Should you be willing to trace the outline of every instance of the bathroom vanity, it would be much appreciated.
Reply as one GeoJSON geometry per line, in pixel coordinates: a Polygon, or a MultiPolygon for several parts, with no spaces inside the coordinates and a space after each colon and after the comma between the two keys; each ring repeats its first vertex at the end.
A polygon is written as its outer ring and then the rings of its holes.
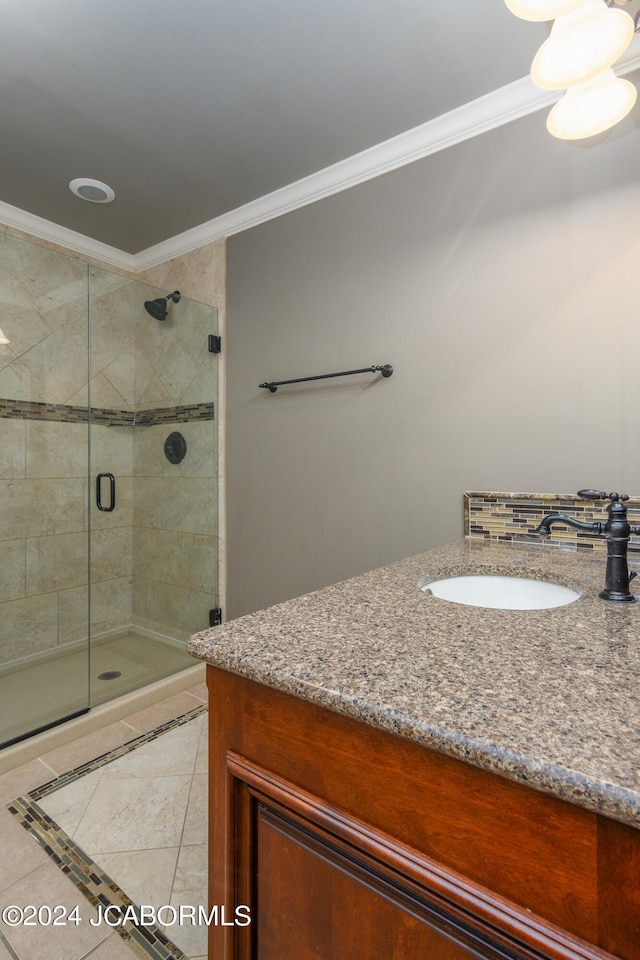
{"type": "Polygon", "coordinates": [[[208,662],[210,706],[210,903],[225,907],[226,924],[211,927],[209,956],[215,960],[468,960],[472,958],[546,960],[640,959],[640,604],[611,604],[601,600],[603,560],[547,548],[465,541],[423,554],[193,636],[190,653],[208,662]],[[570,587],[581,595],[573,602],[548,610],[504,610],[454,604],[418,590],[418,580],[470,574],[528,577],[570,587]],[[252,924],[233,923],[234,907],[249,905],[252,924]]]}

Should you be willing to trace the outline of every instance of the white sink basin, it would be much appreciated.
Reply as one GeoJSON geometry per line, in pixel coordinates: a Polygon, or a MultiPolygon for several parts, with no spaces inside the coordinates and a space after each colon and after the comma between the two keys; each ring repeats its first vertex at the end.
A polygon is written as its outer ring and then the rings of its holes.
{"type": "Polygon", "coordinates": [[[560,585],[529,579],[506,576],[478,575],[466,575],[436,580],[421,579],[418,584],[421,590],[438,598],[455,603],[487,608],[518,610],[546,609],[567,605],[579,598],[580,593],[572,589],[560,585]]]}

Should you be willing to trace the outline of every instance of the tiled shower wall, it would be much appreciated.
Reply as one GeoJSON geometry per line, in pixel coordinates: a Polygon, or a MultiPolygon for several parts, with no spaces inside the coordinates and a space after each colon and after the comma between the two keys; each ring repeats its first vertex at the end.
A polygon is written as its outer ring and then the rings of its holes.
{"type": "Polygon", "coordinates": [[[185,302],[175,324],[160,324],[144,313],[143,300],[159,294],[150,287],[100,270],[91,269],[91,447],[92,475],[107,470],[117,475],[116,511],[104,514],[95,509],[93,484],[87,484],[88,426],[88,267],[81,261],[7,235],[0,235],[0,329],[8,343],[0,344],[0,399],[0,441],[0,663],[87,637],[87,526],[91,520],[92,630],[94,634],[135,622],[181,638],[205,625],[216,594],[216,463],[213,403],[215,396],[215,358],[205,351],[213,308],[185,302]],[[152,421],[153,409],[161,405],[164,411],[208,401],[205,418],[183,424],[189,450],[183,464],[174,468],[163,457],[164,437],[177,425],[135,426],[135,414],[152,421]],[[199,357],[185,345],[183,334],[201,327],[199,357]],[[188,484],[188,489],[175,490],[177,478],[188,484]]]}
{"type": "Polygon", "coordinates": [[[134,431],[134,508],[135,524],[133,528],[133,619],[136,624],[177,639],[185,639],[192,633],[209,625],[209,610],[215,605],[215,588],[217,580],[217,472],[214,420],[202,419],[158,425],[137,426],[134,431]],[[181,464],[172,464],[164,457],[163,450],[166,436],[177,429],[187,442],[187,454],[181,464]]]}
{"type": "MultiPolygon", "coordinates": [[[[108,434],[131,434],[131,468],[123,487],[124,506],[131,513],[131,588],[129,596],[131,623],[181,640],[208,625],[209,610],[216,605],[218,547],[217,514],[217,456],[214,408],[218,359],[207,350],[207,335],[215,332],[215,308],[185,299],[170,306],[169,317],[164,323],[153,319],[143,309],[144,300],[158,295],[149,287],[92,269],[92,359],[98,342],[97,352],[123,350],[108,358],[99,381],[100,405],[120,407],[133,412],[134,427],[115,425],[106,428],[108,434]],[[181,464],[171,464],[164,455],[164,441],[174,431],[180,432],[187,442],[187,453],[181,464]],[[109,390],[116,387],[116,398],[109,390]]],[[[117,448],[105,437],[106,449],[97,453],[92,435],[92,471],[117,471],[108,463],[117,448]]],[[[109,529],[113,514],[94,512],[99,524],[109,529]]],[[[92,382],[92,406],[96,406],[96,385],[92,382]]],[[[120,498],[120,480],[118,476],[117,502],[120,498]]]]}
{"type": "Polygon", "coordinates": [[[7,236],[0,236],[0,326],[5,342],[0,345],[0,397],[18,401],[13,412],[4,400],[0,428],[0,629],[2,662],[45,650],[87,633],[87,472],[88,426],[80,411],[87,401],[87,265],[7,236]]]}

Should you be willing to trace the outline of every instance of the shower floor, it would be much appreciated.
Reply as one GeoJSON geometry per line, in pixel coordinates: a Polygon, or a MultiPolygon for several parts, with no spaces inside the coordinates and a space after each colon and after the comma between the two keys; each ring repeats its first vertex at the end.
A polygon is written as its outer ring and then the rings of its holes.
{"type": "Polygon", "coordinates": [[[194,665],[194,661],[182,643],[134,628],[92,639],[90,655],[86,643],[67,645],[55,651],[7,665],[0,670],[0,746],[87,708],[114,698],[194,665]],[[90,678],[87,691],[87,674],[90,678]]]}

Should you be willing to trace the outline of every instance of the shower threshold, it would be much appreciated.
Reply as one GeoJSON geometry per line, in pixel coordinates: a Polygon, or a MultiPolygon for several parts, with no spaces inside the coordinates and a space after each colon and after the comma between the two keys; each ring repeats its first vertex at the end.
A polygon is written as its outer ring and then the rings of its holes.
{"type": "Polygon", "coordinates": [[[90,653],[85,642],[68,644],[35,656],[16,661],[0,668],[0,746],[4,746],[85,711],[89,708],[135,690],[194,665],[194,659],[187,653],[185,643],[136,626],[130,626],[92,638],[90,653]],[[89,673],[89,691],[86,683],[89,673]]]}

